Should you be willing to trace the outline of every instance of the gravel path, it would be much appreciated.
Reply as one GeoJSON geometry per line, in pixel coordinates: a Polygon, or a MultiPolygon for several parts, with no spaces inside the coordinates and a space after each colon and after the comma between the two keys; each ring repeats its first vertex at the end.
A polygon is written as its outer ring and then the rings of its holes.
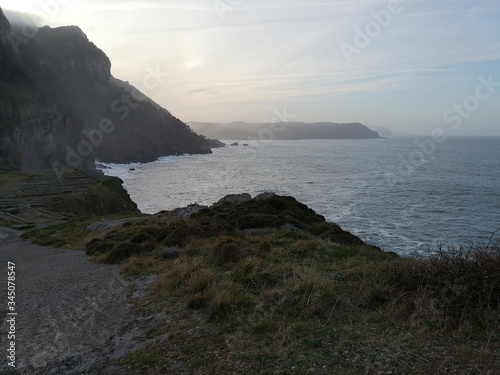
{"type": "Polygon", "coordinates": [[[0,373],[12,373],[7,365],[6,353],[8,348],[7,334],[9,325],[5,316],[7,312],[7,265],[9,261],[15,263],[16,281],[16,326],[16,372],[25,374],[52,373],[78,374],[95,364],[103,360],[102,354],[102,348],[109,344],[124,326],[131,323],[131,306],[127,300],[130,285],[119,274],[118,266],[91,263],[84,252],[37,246],[21,240],[18,232],[0,227],[0,272],[3,283],[0,301],[0,311],[2,311],[1,345],[0,373]]]}

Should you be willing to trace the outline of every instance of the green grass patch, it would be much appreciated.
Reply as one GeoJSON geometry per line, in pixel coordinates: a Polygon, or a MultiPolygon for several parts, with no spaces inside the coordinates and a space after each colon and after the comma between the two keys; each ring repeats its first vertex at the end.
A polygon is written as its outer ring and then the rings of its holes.
{"type": "Polygon", "coordinates": [[[200,374],[275,373],[359,374],[372,373],[425,373],[446,374],[493,373],[500,360],[499,318],[500,314],[500,241],[451,249],[440,249],[428,259],[405,259],[366,244],[289,197],[275,197],[270,200],[217,206],[205,209],[187,220],[163,213],[132,221],[118,228],[85,236],[81,227],[60,227],[59,238],[71,231],[86,239],[86,252],[101,261],[120,263],[124,274],[132,276],[159,274],[147,297],[138,304],[145,312],[166,311],[173,323],[164,326],[157,332],[170,334],[169,342],[154,345],[129,357],[123,362],[131,368],[131,373],[167,373],[171,363],[182,362],[186,373],[200,374]],[[162,259],[162,250],[172,246],[179,248],[180,258],[162,259]]]}
{"type": "Polygon", "coordinates": [[[22,237],[42,246],[49,246],[65,248],[82,249],[85,245],[85,240],[88,235],[87,226],[93,222],[96,218],[89,218],[85,219],[79,218],[77,219],[71,219],[63,223],[42,228],[30,230],[24,233],[22,237]]]}

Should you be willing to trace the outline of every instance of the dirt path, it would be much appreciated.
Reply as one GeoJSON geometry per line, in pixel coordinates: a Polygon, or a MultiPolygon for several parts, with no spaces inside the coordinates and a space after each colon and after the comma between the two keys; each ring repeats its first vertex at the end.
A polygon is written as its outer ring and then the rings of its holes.
{"type": "Polygon", "coordinates": [[[37,246],[21,240],[18,232],[0,227],[0,272],[2,283],[0,302],[0,311],[2,312],[1,341],[0,373],[11,372],[5,354],[9,348],[7,334],[10,326],[7,322],[7,266],[9,261],[15,263],[16,313],[15,319],[16,373],[31,374],[41,373],[48,374],[78,374],[103,360],[107,353],[103,350],[128,322],[132,321],[130,304],[127,299],[130,289],[130,284],[120,276],[118,266],[105,265],[91,263],[84,252],[37,246]]]}

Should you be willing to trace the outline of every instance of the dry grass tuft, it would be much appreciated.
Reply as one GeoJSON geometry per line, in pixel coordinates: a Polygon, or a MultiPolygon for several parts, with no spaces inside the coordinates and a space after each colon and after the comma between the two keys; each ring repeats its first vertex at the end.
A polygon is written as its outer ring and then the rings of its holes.
{"type": "Polygon", "coordinates": [[[215,245],[213,252],[217,262],[224,264],[230,262],[236,262],[240,260],[242,256],[241,250],[239,245],[231,240],[226,239],[222,240],[215,245]]]}
{"type": "Polygon", "coordinates": [[[269,253],[271,250],[271,244],[266,240],[261,240],[260,243],[259,248],[259,252],[264,253],[269,253]]]}
{"type": "Polygon", "coordinates": [[[390,280],[405,297],[412,301],[414,308],[412,319],[423,320],[443,328],[478,327],[492,327],[499,322],[494,312],[500,308],[500,240],[494,240],[487,245],[473,243],[458,247],[445,247],[441,246],[426,260],[411,260],[407,259],[396,262],[390,271],[390,280]]]}
{"type": "Polygon", "coordinates": [[[153,273],[157,270],[158,263],[156,259],[149,257],[144,257],[132,256],[125,261],[122,265],[121,268],[123,274],[129,276],[141,276],[153,273]]]}
{"type": "Polygon", "coordinates": [[[166,311],[176,323],[168,327],[169,343],[155,351],[150,348],[139,352],[129,364],[139,375],[146,367],[150,373],[167,373],[170,363],[163,368],[157,364],[167,357],[186,364],[186,373],[208,374],[257,373],[305,373],[332,374],[394,373],[409,374],[423,373],[492,374],[500,362],[500,289],[500,241],[493,241],[487,245],[471,244],[457,248],[440,248],[427,259],[404,259],[368,245],[290,198],[276,198],[269,201],[251,202],[206,209],[186,220],[164,215],[154,215],[99,235],[87,245],[87,251],[100,260],[123,261],[123,272],[132,275],[160,274],[141,309],[166,311]],[[176,246],[182,255],[175,260],[164,261],[157,250],[166,246],[176,246]]]}

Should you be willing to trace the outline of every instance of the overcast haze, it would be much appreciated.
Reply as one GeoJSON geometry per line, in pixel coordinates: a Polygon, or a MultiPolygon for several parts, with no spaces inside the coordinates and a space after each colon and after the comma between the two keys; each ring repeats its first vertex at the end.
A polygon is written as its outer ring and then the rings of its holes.
{"type": "MultiPolygon", "coordinates": [[[[276,110],[293,115],[293,121],[361,122],[369,126],[386,126],[397,131],[429,136],[436,127],[444,129],[448,135],[500,135],[500,4],[499,0],[365,1],[312,0],[219,0],[120,1],[46,0],[36,1],[0,0],[0,5],[12,20],[9,9],[38,15],[37,22],[52,26],[77,25],[111,58],[113,75],[136,86],[184,121],[228,122],[237,120],[265,122],[274,120],[276,110]],[[161,86],[149,91],[142,83],[150,68],[163,72],[161,86]],[[369,34],[360,37],[359,30],[369,34]]],[[[25,15],[25,21],[33,23],[33,17],[25,15]]]]}

